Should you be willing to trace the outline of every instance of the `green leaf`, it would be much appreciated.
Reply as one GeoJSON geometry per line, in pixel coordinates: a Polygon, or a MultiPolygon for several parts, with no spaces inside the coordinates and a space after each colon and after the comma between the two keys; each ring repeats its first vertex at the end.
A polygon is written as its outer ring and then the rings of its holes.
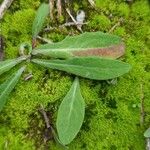
{"type": "Polygon", "coordinates": [[[82,125],[84,119],[85,109],[85,105],[84,100],[81,94],[80,90],[79,81],[77,77],[71,87],[71,88],[63,100],[59,108],[57,117],[57,121],[56,123],[58,135],[61,142],[62,143],[65,145],[69,144],[75,137],[79,131],[82,125]]]}
{"type": "Polygon", "coordinates": [[[47,44],[41,46],[36,49],[33,50],[32,53],[34,55],[40,54],[52,57],[59,58],[66,58],[72,56],[99,56],[106,57],[117,58],[123,55],[124,53],[124,46],[122,42],[120,37],[106,33],[98,32],[87,32],[80,35],[74,36],[69,36],[62,41],[57,43],[47,44]]]}
{"type": "Polygon", "coordinates": [[[150,138],[150,128],[149,127],[146,131],[145,130],[144,137],[149,138],[150,138]]]}
{"type": "Polygon", "coordinates": [[[32,61],[35,63],[48,68],[56,69],[68,72],[69,73],[75,74],[75,75],[91,79],[100,80],[105,80],[115,78],[120,76],[128,72],[131,68],[132,67],[128,64],[117,60],[103,58],[97,57],[74,57],[69,59],[63,60],[47,60],[33,59],[32,61]]]}
{"type": "Polygon", "coordinates": [[[0,75],[9,70],[16,65],[24,60],[26,60],[26,57],[20,57],[16,59],[14,59],[3,61],[0,62],[0,75]]]}
{"type": "Polygon", "coordinates": [[[4,82],[4,83],[0,85],[0,112],[4,106],[9,95],[14,88],[18,81],[21,75],[25,68],[26,67],[23,67],[20,69],[15,73],[11,76],[10,77],[9,79],[4,82]]]}
{"type": "Polygon", "coordinates": [[[57,135],[54,129],[51,127],[51,130],[53,134],[54,139],[57,144],[61,149],[66,150],[69,148],[67,147],[66,146],[62,144],[57,135]]]}
{"type": "Polygon", "coordinates": [[[33,23],[32,30],[32,37],[35,38],[36,38],[38,34],[41,30],[44,24],[46,18],[49,13],[49,5],[44,3],[39,7],[39,8],[37,12],[36,16],[33,23]]]}

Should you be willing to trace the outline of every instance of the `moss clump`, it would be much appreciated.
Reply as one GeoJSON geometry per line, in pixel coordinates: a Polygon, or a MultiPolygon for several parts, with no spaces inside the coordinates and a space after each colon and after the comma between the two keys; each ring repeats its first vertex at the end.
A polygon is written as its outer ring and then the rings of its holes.
{"type": "Polygon", "coordinates": [[[1,150],[4,149],[8,149],[8,148],[12,150],[20,149],[23,150],[30,150],[32,146],[32,149],[34,149],[34,147],[33,140],[27,141],[26,140],[23,134],[19,133],[15,133],[11,130],[8,129],[10,128],[5,127],[1,127],[0,130],[1,135],[0,138],[0,148],[1,150]]]}
{"type": "Polygon", "coordinates": [[[93,15],[95,16],[90,18],[92,18],[89,23],[88,26],[89,28],[93,30],[97,30],[106,31],[110,28],[111,24],[110,20],[108,19],[109,18],[104,15],[93,15]]]}
{"type": "MultiPolygon", "coordinates": [[[[89,7],[89,11],[85,6],[87,6],[87,2],[83,1],[82,8],[88,12],[86,12],[89,23],[83,27],[85,31],[96,31],[98,30],[108,32],[122,17],[124,21],[111,32],[120,36],[121,36],[126,44],[126,55],[121,59],[132,64],[133,69],[129,74],[119,78],[116,82],[110,81],[93,81],[85,79],[80,79],[82,92],[86,103],[86,113],[84,123],[81,130],[76,138],[68,147],[72,150],[127,150],[145,150],[145,140],[143,136],[144,130],[149,127],[150,119],[150,95],[149,91],[150,87],[149,83],[150,79],[149,68],[150,68],[149,35],[149,31],[148,27],[149,23],[149,9],[146,1],[139,0],[134,2],[130,7],[125,2],[112,0],[96,0],[97,8],[95,9],[89,7]],[[140,119],[141,117],[140,113],[142,100],[142,95],[144,95],[144,103],[145,117],[144,124],[141,125],[140,119]]],[[[70,87],[74,77],[66,73],[52,70],[33,65],[28,65],[28,69],[25,74],[32,71],[34,77],[29,81],[24,81],[22,77],[19,83],[10,96],[7,104],[1,113],[0,120],[0,149],[7,148],[13,150],[20,149],[25,150],[43,149],[47,148],[54,150],[58,150],[59,148],[54,141],[50,141],[44,144],[43,136],[45,129],[45,125],[42,117],[38,110],[41,104],[43,104],[46,110],[52,115],[51,122],[55,129],[55,125],[57,112],[60,103],[70,87]]],[[[31,27],[35,12],[35,8],[39,5],[40,1],[22,0],[14,2],[8,14],[5,17],[2,24],[2,31],[6,39],[6,58],[12,58],[17,57],[19,44],[31,40],[31,27]]],[[[54,41],[59,41],[69,34],[77,33],[75,28],[68,30],[66,28],[48,33],[42,33],[45,37],[50,38],[54,41]]],[[[78,4],[76,1],[75,11],[79,8],[78,4]]],[[[1,83],[5,78],[6,73],[0,80],[1,83]]]]}
{"type": "Polygon", "coordinates": [[[148,15],[150,12],[149,6],[149,2],[145,0],[146,1],[138,1],[134,3],[131,10],[132,10],[131,14],[134,18],[134,19],[138,20],[139,19],[149,21],[150,19],[149,20],[149,15],[148,15]]]}
{"type": "Polygon", "coordinates": [[[6,57],[11,58],[13,58],[17,56],[19,45],[20,44],[24,42],[30,41],[31,39],[31,34],[32,22],[35,15],[35,11],[32,9],[27,9],[20,11],[20,10],[14,13],[14,15],[9,14],[4,18],[2,26],[2,32],[7,42],[5,53],[6,53],[6,57]]]}
{"type": "Polygon", "coordinates": [[[127,19],[129,17],[130,9],[129,10],[129,5],[125,4],[126,3],[121,3],[120,6],[119,4],[117,9],[118,13],[117,16],[125,17],[127,19]]]}
{"type": "Polygon", "coordinates": [[[126,35],[126,31],[124,27],[119,27],[114,30],[114,34],[115,34],[119,36],[124,37],[126,35]]]}

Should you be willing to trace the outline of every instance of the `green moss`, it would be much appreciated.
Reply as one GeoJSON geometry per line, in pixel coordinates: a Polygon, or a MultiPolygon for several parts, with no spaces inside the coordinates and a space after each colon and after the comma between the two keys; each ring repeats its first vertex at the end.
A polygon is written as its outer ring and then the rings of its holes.
{"type": "Polygon", "coordinates": [[[111,24],[110,20],[104,15],[93,15],[95,16],[91,17],[91,19],[88,25],[89,28],[93,30],[97,30],[106,31],[110,28],[111,24]]]}
{"type": "Polygon", "coordinates": [[[145,0],[143,1],[139,1],[135,2],[132,6],[132,10],[131,14],[136,20],[139,19],[145,20],[149,21],[150,20],[149,17],[150,11],[149,6],[149,2],[145,0]]]}
{"type": "Polygon", "coordinates": [[[40,0],[32,1],[34,0],[29,0],[23,1],[25,0],[20,0],[20,9],[27,9],[33,7],[31,8],[36,8],[37,9],[38,8],[40,4],[40,0]]]}
{"type": "Polygon", "coordinates": [[[58,42],[64,39],[65,37],[65,35],[63,34],[65,34],[64,30],[62,31],[55,31],[48,35],[47,38],[50,39],[54,42],[58,42]]]}
{"type": "Polygon", "coordinates": [[[117,5],[118,4],[114,2],[116,1],[107,0],[103,1],[104,0],[96,0],[96,6],[101,10],[106,12],[106,11],[110,12],[108,11],[113,12],[111,11],[116,10],[117,5]]]}
{"type": "Polygon", "coordinates": [[[123,17],[128,18],[130,12],[129,5],[128,5],[124,3],[120,3],[122,4],[118,5],[117,12],[118,10],[118,16],[122,16],[123,17]]]}
{"type": "Polygon", "coordinates": [[[7,41],[6,50],[6,57],[11,58],[13,58],[17,56],[19,45],[24,42],[30,41],[31,40],[31,36],[32,22],[35,15],[35,11],[31,9],[26,9],[24,10],[15,12],[14,15],[10,15],[8,14],[4,20],[2,24],[2,32],[4,36],[6,41],[7,41]]]}
{"type": "Polygon", "coordinates": [[[32,140],[28,141],[26,141],[24,135],[16,133],[15,134],[12,130],[8,130],[10,129],[6,127],[1,127],[0,130],[1,135],[0,138],[0,149],[9,149],[14,150],[18,149],[25,150],[30,150],[32,146],[33,149],[34,147],[33,142],[32,140]]]}
{"type": "Polygon", "coordinates": [[[114,34],[115,34],[122,37],[126,35],[126,31],[124,27],[119,27],[114,30],[114,34]]]}
{"type": "MultiPolygon", "coordinates": [[[[126,53],[122,60],[130,63],[133,68],[130,73],[119,78],[116,83],[112,81],[93,81],[86,79],[80,79],[81,85],[81,90],[86,103],[86,113],[83,126],[76,138],[69,146],[70,150],[139,150],[145,150],[145,140],[143,136],[144,130],[149,127],[150,119],[150,93],[149,91],[150,87],[149,83],[150,79],[150,75],[149,70],[150,66],[149,37],[149,9],[146,1],[135,1],[130,9],[126,2],[112,0],[97,0],[96,2],[97,8],[95,9],[88,7],[90,9],[84,8],[88,4],[85,0],[82,4],[83,9],[86,10],[88,25],[84,26],[83,31],[96,31],[98,30],[107,32],[118,22],[121,17],[125,18],[123,22],[113,30],[113,33],[122,37],[126,45],[126,53]],[[144,96],[144,103],[145,117],[144,124],[140,126],[141,111],[142,93],[144,96]]],[[[45,130],[45,124],[39,110],[41,104],[45,107],[46,111],[52,115],[51,122],[55,129],[55,125],[58,107],[71,85],[74,77],[66,73],[43,68],[35,65],[30,64],[16,87],[10,96],[8,102],[0,116],[0,150],[5,148],[13,150],[20,149],[33,150],[38,149],[43,150],[48,146],[49,149],[55,150],[59,149],[55,142],[51,140],[44,145],[43,135],[45,130]],[[24,75],[32,71],[34,77],[28,81],[24,81],[24,75]]],[[[35,13],[35,10],[39,4],[39,1],[23,0],[14,2],[8,13],[3,20],[2,27],[3,33],[6,39],[6,58],[12,58],[17,57],[19,44],[31,40],[31,28],[35,13]]],[[[52,31],[49,33],[43,33],[44,37],[49,38],[56,42],[62,40],[67,34],[77,33],[75,27],[69,30],[65,28],[52,31]]],[[[1,83],[5,79],[6,73],[0,80],[1,83]]],[[[77,1],[75,7],[76,11],[79,7],[77,1]]]]}

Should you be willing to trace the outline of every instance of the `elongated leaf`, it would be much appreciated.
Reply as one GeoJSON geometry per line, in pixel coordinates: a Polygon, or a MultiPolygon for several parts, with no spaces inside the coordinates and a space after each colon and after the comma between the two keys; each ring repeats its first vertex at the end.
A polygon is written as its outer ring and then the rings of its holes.
{"type": "Polygon", "coordinates": [[[26,67],[23,67],[20,69],[15,73],[7,80],[2,84],[0,86],[0,112],[4,106],[9,95],[14,88],[18,81],[21,75],[25,68],[26,67]]]}
{"type": "Polygon", "coordinates": [[[91,79],[99,80],[103,80],[115,78],[120,76],[128,72],[131,68],[131,67],[129,64],[116,60],[109,59],[96,57],[75,57],[65,60],[46,60],[34,59],[32,60],[33,62],[48,68],[56,69],[64,71],[80,76],[91,79]]]}
{"type": "Polygon", "coordinates": [[[72,56],[99,56],[106,57],[117,58],[123,55],[124,53],[124,46],[122,42],[120,37],[113,35],[105,33],[99,32],[87,32],[80,35],[69,37],[71,36],[69,36],[62,41],[57,43],[50,44],[46,44],[39,47],[32,52],[33,55],[41,54],[46,55],[51,57],[62,58],[66,58],[72,56]]]}
{"type": "Polygon", "coordinates": [[[56,124],[59,138],[62,144],[63,143],[65,145],[69,144],[75,137],[79,131],[83,122],[84,118],[85,110],[85,105],[84,100],[81,94],[80,89],[78,78],[76,78],[71,88],[63,100],[59,108],[58,113],[57,120],[56,124]]]}
{"type": "Polygon", "coordinates": [[[3,61],[0,62],[0,75],[9,70],[16,65],[24,60],[26,60],[26,57],[20,57],[16,59],[14,59],[3,61]]]}
{"type": "Polygon", "coordinates": [[[37,12],[36,16],[33,23],[32,30],[32,37],[35,38],[36,38],[36,37],[41,30],[45,21],[46,18],[49,13],[49,5],[44,3],[39,7],[39,8],[37,12]]]}

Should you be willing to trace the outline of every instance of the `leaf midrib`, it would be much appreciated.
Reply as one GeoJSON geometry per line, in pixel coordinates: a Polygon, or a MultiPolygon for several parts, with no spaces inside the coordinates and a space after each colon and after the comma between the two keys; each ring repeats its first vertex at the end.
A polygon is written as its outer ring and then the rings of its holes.
{"type": "MultiPolygon", "coordinates": [[[[96,49],[102,49],[109,48],[114,46],[118,46],[116,45],[110,45],[112,46],[100,47],[94,47],[80,48],[72,48],[68,47],[64,48],[63,49],[58,47],[59,48],[45,48],[41,49],[43,48],[36,49],[32,52],[37,52],[48,53],[49,51],[48,50],[52,51],[51,52],[55,51],[59,52],[57,51],[62,51],[67,52],[68,50],[71,51],[78,51],[82,50],[80,51],[91,50],[96,50],[94,49],[98,50],[96,49]]],[[[118,45],[120,45],[119,43],[118,45]]]]}
{"type": "Polygon", "coordinates": [[[17,78],[13,78],[7,86],[4,91],[3,93],[2,91],[2,95],[0,97],[3,97],[4,93],[8,90],[11,85],[16,79],[17,78]]]}
{"type": "Polygon", "coordinates": [[[68,127],[67,125],[65,132],[64,130],[64,134],[68,129],[70,124],[71,113],[73,109],[73,105],[75,101],[75,94],[77,89],[78,83],[75,82],[74,85],[75,83],[74,87],[73,96],[72,94],[72,99],[73,99],[71,104],[70,107],[69,115],[67,121],[68,119],[68,127]]]}
{"type": "MultiPolygon", "coordinates": [[[[77,67],[83,69],[87,68],[88,69],[89,69],[93,68],[91,69],[96,69],[97,71],[97,67],[90,66],[90,67],[85,66],[81,65],[83,66],[77,65],[63,64],[52,63],[44,62],[38,62],[41,64],[45,65],[49,65],[53,64],[51,65],[64,66],[77,67]]],[[[109,69],[109,71],[113,69],[109,68],[105,68],[107,69],[103,68],[100,68],[98,69],[105,70],[109,69]]],[[[117,68],[115,69],[114,67],[113,70],[119,70],[117,68]]]]}
{"type": "Polygon", "coordinates": [[[6,64],[0,68],[0,70],[2,70],[8,67],[9,66],[14,65],[18,62],[13,62],[15,63],[12,62],[8,64],[6,64]]]}

